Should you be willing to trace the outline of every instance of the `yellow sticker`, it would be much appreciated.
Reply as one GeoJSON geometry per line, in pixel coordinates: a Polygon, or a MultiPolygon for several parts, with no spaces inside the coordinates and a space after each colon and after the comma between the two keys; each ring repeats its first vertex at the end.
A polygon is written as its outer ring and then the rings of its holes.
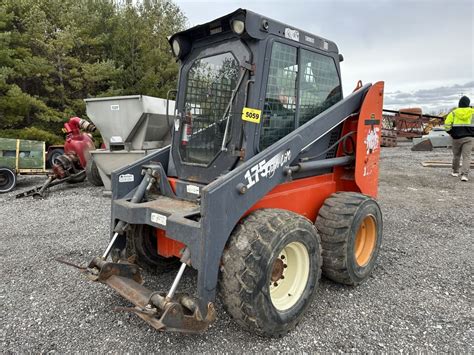
{"type": "Polygon", "coordinates": [[[261,111],[261,110],[244,107],[242,114],[242,120],[254,123],[260,123],[261,111]]]}

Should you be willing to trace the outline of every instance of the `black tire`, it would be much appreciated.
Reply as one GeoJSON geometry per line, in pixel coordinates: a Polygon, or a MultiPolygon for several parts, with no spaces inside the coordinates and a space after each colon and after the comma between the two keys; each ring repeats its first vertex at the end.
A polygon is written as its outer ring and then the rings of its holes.
{"type": "Polygon", "coordinates": [[[319,237],[313,223],[304,217],[289,211],[273,209],[264,209],[255,211],[241,221],[234,230],[223,254],[220,278],[220,293],[225,309],[245,330],[269,337],[282,337],[296,326],[313,299],[320,278],[322,261],[319,237]],[[305,261],[302,273],[294,272],[300,268],[292,268],[296,260],[301,266],[300,259],[305,261]],[[292,245],[300,249],[304,254],[290,253],[292,245]],[[289,284],[292,291],[299,295],[292,300],[287,287],[289,284]],[[284,290],[283,295],[277,297],[274,290],[284,290]],[[281,254],[287,255],[286,267],[281,254]],[[306,255],[298,259],[297,255],[306,255]]]}
{"type": "Polygon", "coordinates": [[[87,163],[86,166],[86,172],[87,180],[92,184],[95,186],[103,186],[103,184],[99,171],[95,162],[91,157],[87,163]]]}
{"type": "Polygon", "coordinates": [[[126,233],[126,258],[132,261],[145,269],[159,272],[168,271],[173,269],[181,263],[178,258],[174,257],[166,258],[157,254],[157,241],[154,228],[147,225],[130,225],[126,233]]]}
{"type": "Polygon", "coordinates": [[[323,253],[323,275],[334,281],[349,285],[356,285],[361,283],[369,277],[375,266],[382,240],[382,214],[378,203],[368,196],[352,192],[338,192],[327,198],[320,210],[316,222],[316,226],[321,237],[323,253]]]}
{"type": "Polygon", "coordinates": [[[70,179],[71,180],[65,181],[69,184],[74,184],[83,182],[86,178],[86,173],[84,172],[83,174],[79,174],[79,175],[75,177],[70,179]]]}
{"type": "Polygon", "coordinates": [[[50,151],[47,156],[47,162],[46,160],[47,167],[52,168],[55,160],[57,157],[64,154],[64,150],[59,148],[58,148],[50,151]]]}
{"type": "Polygon", "coordinates": [[[9,192],[15,188],[17,179],[16,173],[11,169],[6,167],[0,167],[0,193],[5,193],[9,192]]]}

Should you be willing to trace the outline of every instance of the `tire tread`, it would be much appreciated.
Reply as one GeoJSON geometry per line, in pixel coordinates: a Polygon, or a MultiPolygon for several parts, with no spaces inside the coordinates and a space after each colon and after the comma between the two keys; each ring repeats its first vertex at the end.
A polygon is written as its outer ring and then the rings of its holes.
{"type": "MultiPolygon", "coordinates": [[[[265,336],[280,337],[286,334],[290,330],[269,330],[258,317],[256,311],[251,304],[251,294],[261,276],[262,271],[259,267],[259,261],[263,249],[270,250],[270,241],[276,231],[284,225],[293,224],[298,225],[303,217],[289,211],[276,209],[264,209],[255,211],[236,227],[232,235],[237,238],[231,238],[225,250],[232,250],[232,254],[224,252],[221,270],[228,277],[221,277],[220,286],[220,294],[226,311],[244,328],[250,328],[265,336]],[[239,247],[244,235],[247,239],[248,247],[239,247]]],[[[321,271],[319,267],[317,277],[319,281],[321,271]]],[[[319,260],[323,260],[319,254],[319,260]]]]}
{"type": "Polygon", "coordinates": [[[348,238],[354,217],[362,203],[372,199],[369,196],[353,192],[336,192],[326,199],[320,210],[315,224],[321,238],[323,262],[322,271],[323,275],[332,280],[341,283],[351,285],[359,284],[349,276],[347,264],[347,252],[348,238]]]}

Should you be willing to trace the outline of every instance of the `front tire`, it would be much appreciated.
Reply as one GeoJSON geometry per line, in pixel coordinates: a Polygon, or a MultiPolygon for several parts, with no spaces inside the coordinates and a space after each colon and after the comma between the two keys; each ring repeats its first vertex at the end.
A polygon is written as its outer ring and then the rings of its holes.
{"type": "Polygon", "coordinates": [[[382,239],[382,214],[378,203],[368,196],[352,192],[338,192],[327,198],[320,209],[316,222],[316,226],[321,236],[323,253],[323,275],[337,282],[349,285],[357,285],[365,281],[371,274],[375,266],[382,239]]]}
{"type": "Polygon", "coordinates": [[[240,222],[233,232],[223,254],[220,281],[220,295],[227,311],[244,329],[269,337],[282,337],[296,326],[313,299],[320,277],[322,258],[319,238],[315,227],[308,219],[292,212],[274,209],[256,210],[240,222]]]}
{"type": "Polygon", "coordinates": [[[157,253],[157,240],[154,227],[146,225],[130,225],[126,233],[126,258],[130,260],[131,259],[137,264],[145,269],[158,272],[168,271],[176,267],[179,263],[179,259],[175,257],[165,258],[157,253]]]}

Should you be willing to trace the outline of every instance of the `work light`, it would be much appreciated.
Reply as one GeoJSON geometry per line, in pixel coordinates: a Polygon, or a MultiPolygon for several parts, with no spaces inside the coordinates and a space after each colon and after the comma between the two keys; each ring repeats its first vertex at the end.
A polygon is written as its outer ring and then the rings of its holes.
{"type": "Polygon", "coordinates": [[[231,23],[232,30],[237,34],[240,35],[244,32],[245,28],[245,24],[244,21],[240,20],[233,20],[231,23]]]}
{"type": "Polygon", "coordinates": [[[190,42],[187,38],[180,36],[177,37],[173,39],[171,44],[173,53],[179,60],[188,54],[191,48],[191,46],[190,42]]]}
{"type": "Polygon", "coordinates": [[[174,39],[172,43],[172,48],[173,52],[176,57],[179,57],[180,51],[181,48],[178,40],[176,39],[174,39]]]}

